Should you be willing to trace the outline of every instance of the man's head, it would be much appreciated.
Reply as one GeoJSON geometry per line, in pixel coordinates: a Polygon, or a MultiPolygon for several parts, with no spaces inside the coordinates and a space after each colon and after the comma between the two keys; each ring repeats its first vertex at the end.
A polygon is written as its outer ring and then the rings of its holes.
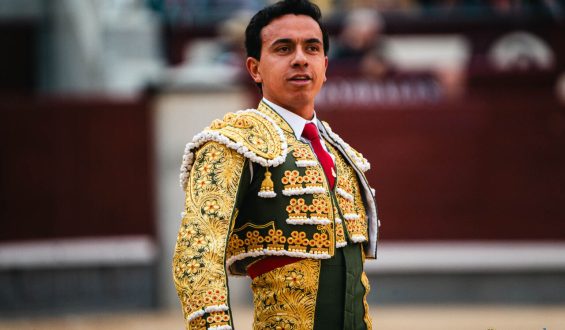
{"type": "Polygon", "coordinates": [[[251,76],[262,90],[264,97],[294,112],[300,112],[304,109],[309,107],[313,108],[314,97],[319,91],[326,78],[325,73],[327,66],[327,54],[329,47],[328,35],[320,23],[321,13],[317,6],[305,0],[285,0],[265,8],[257,13],[251,20],[246,30],[246,39],[245,44],[248,57],[246,63],[247,68],[251,76]]]}

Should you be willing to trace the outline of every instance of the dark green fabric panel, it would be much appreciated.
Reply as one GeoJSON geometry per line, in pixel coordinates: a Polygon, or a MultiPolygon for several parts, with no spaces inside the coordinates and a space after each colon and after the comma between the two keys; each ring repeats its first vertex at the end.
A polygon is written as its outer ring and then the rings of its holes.
{"type": "Polygon", "coordinates": [[[363,298],[365,293],[365,289],[361,281],[361,275],[363,271],[361,248],[361,244],[356,244],[343,248],[344,258],[346,266],[346,285],[345,300],[344,325],[343,329],[352,330],[366,330],[366,325],[364,321],[364,317],[365,311],[363,302],[363,298]]]}
{"type": "Polygon", "coordinates": [[[335,256],[330,259],[322,260],[320,275],[315,317],[315,330],[367,330],[364,320],[364,309],[363,298],[365,290],[361,282],[361,276],[363,269],[360,244],[354,244],[336,250],[335,256]]]}

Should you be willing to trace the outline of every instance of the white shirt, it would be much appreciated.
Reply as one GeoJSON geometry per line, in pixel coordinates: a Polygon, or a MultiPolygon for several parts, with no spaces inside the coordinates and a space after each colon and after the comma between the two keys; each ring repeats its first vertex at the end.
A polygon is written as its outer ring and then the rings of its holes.
{"type": "MultiPolygon", "coordinates": [[[[318,129],[319,136],[321,136],[318,125],[318,121],[314,110],[314,115],[311,120],[307,120],[300,116],[280,106],[273,103],[265,98],[261,99],[280,115],[289,125],[292,128],[297,140],[301,140],[302,141],[311,144],[308,140],[302,137],[302,133],[304,129],[304,126],[308,123],[314,123],[318,129]]],[[[329,153],[333,160],[334,157],[329,151],[326,146],[324,139],[321,138],[321,144],[325,151],[329,153]]]]}

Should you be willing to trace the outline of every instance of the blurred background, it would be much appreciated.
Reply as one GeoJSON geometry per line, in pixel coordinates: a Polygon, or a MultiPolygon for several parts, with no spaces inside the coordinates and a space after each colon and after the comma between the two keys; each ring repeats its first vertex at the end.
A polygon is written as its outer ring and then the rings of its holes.
{"type": "MultiPolygon", "coordinates": [[[[369,299],[376,329],[565,329],[565,4],[558,0],[318,0],[331,36],[329,78],[317,100],[317,114],[373,163],[368,178],[375,188],[382,225],[378,260],[365,264],[373,287],[369,299]]],[[[252,14],[271,1],[263,0],[0,0],[0,329],[183,329],[183,320],[169,269],[184,201],[178,178],[184,145],[200,130],[227,112],[256,106],[260,96],[244,69],[243,32],[252,14]]],[[[229,278],[237,329],[250,329],[252,301],[247,279],[229,278]]]]}

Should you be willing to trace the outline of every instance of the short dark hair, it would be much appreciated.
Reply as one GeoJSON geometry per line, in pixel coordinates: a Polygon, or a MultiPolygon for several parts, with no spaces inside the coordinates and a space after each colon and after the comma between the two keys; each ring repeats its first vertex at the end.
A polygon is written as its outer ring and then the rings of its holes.
{"type": "Polygon", "coordinates": [[[277,18],[288,14],[303,15],[309,16],[317,22],[322,32],[324,54],[328,55],[329,47],[329,39],[327,31],[320,21],[321,17],[321,12],[318,6],[307,0],[283,0],[264,8],[254,15],[247,26],[245,33],[245,46],[248,57],[252,57],[259,60],[261,56],[262,41],[261,36],[261,30],[272,21],[277,18]]]}

